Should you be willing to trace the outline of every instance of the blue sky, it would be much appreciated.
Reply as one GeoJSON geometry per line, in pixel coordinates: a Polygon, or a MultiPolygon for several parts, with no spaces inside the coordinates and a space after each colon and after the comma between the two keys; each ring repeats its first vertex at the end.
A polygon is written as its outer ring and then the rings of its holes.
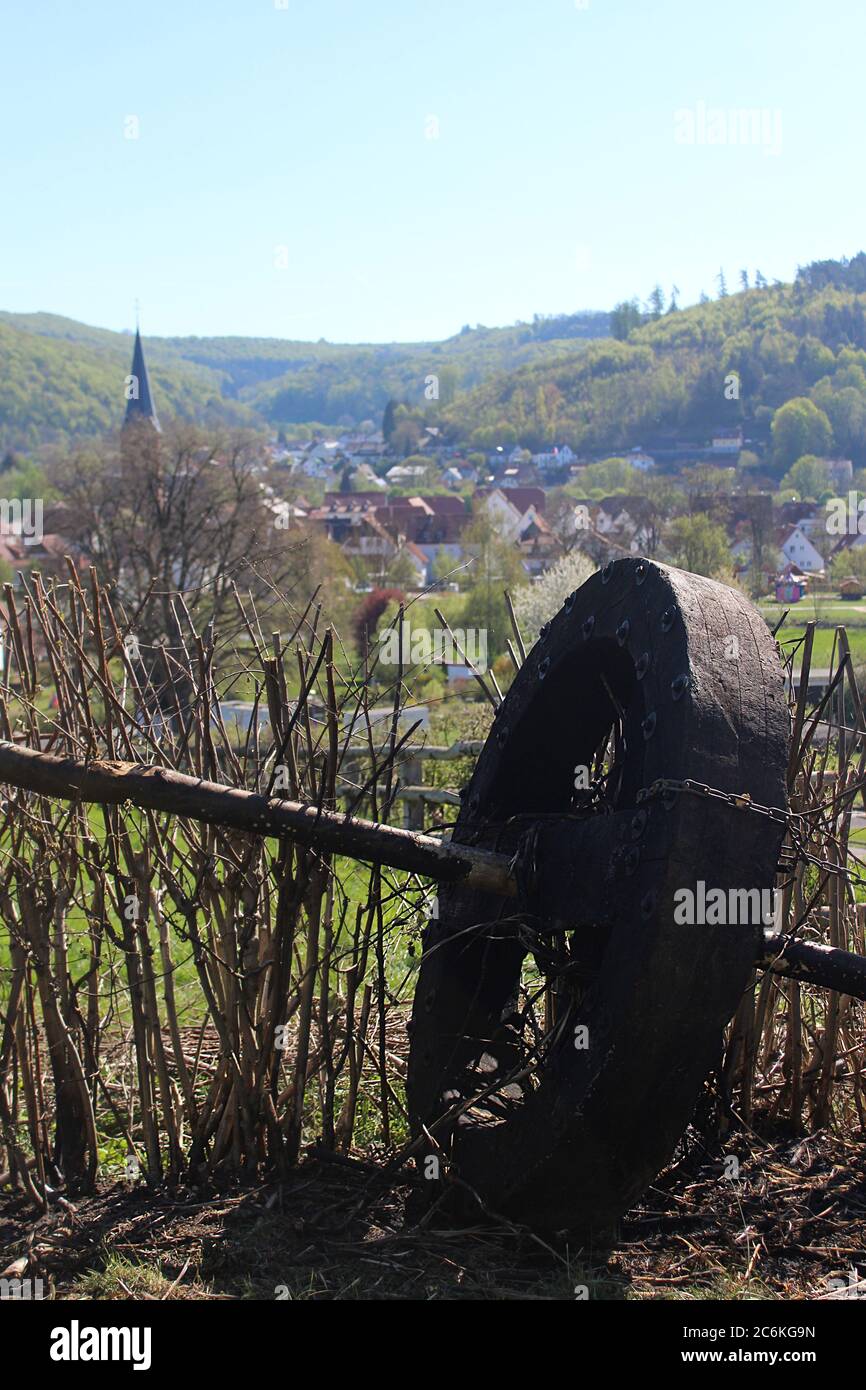
{"type": "Polygon", "coordinates": [[[726,0],[284,0],[183,0],[153,0],[130,6],[104,0],[12,2],[2,18],[0,308],[47,310],[115,329],[132,326],[137,297],[145,334],[241,334],[356,341],[444,338],[466,323],[503,324],[545,313],[609,307],[619,299],[677,283],[684,303],[712,291],[720,264],[733,286],[741,266],[789,279],[798,263],[866,248],[866,186],[860,162],[866,128],[863,76],[866,13],[859,0],[726,0]],[[749,143],[731,143],[727,112],[765,113],[749,143]]]}

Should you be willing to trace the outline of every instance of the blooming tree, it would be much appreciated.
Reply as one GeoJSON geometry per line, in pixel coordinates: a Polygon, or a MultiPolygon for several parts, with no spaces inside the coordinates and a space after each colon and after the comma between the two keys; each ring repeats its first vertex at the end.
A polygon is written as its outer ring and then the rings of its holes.
{"type": "Polygon", "coordinates": [[[590,577],[595,569],[593,562],[580,550],[574,550],[559,558],[540,578],[517,589],[513,597],[515,613],[527,649],[537,640],[539,629],[556,614],[567,597],[590,577]]]}

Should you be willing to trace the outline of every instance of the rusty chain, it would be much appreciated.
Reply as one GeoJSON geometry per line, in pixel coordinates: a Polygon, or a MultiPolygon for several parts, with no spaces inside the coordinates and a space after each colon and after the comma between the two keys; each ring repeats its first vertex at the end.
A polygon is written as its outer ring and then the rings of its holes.
{"type": "Polygon", "coordinates": [[[784,861],[779,868],[785,871],[792,870],[798,859],[844,878],[850,883],[855,883],[866,887],[866,878],[842,865],[820,859],[806,848],[803,839],[814,833],[817,828],[813,823],[814,819],[824,808],[822,804],[804,812],[786,811],[754,802],[748,793],[726,792],[691,779],[657,779],[648,787],[638,791],[636,799],[638,805],[655,799],[672,806],[674,797],[682,792],[720,801],[736,810],[760,815],[784,826],[791,838],[792,846],[781,848],[784,861]]]}

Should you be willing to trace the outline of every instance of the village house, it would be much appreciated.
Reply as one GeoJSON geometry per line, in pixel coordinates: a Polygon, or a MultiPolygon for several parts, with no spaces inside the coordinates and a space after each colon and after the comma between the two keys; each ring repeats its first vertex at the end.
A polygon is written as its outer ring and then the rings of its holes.
{"type": "Polygon", "coordinates": [[[342,545],[375,515],[374,501],[379,500],[377,494],[361,493],[355,494],[326,492],[322,505],[309,510],[308,520],[335,543],[342,545]]]}
{"type": "Polygon", "coordinates": [[[429,471],[429,465],[425,464],[416,465],[395,465],[386,471],[385,476],[391,485],[410,483],[417,479],[425,477],[429,471]]]}
{"type": "Polygon", "coordinates": [[[831,485],[843,492],[850,487],[853,481],[853,462],[849,459],[823,459],[831,485]]]}
{"type": "Polygon", "coordinates": [[[542,516],[532,507],[518,535],[517,544],[522,564],[528,575],[536,577],[544,573],[550,566],[564,551],[563,543],[555,534],[542,516]]]}
{"type": "Polygon", "coordinates": [[[642,471],[651,471],[655,466],[655,458],[641,447],[634,447],[625,456],[626,461],[632,466],[642,471]]]}
{"type": "Polygon", "coordinates": [[[433,541],[437,538],[429,533],[434,513],[428,502],[419,496],[393,497],[376,508],[377,521],[394,536],[402,536],[414,543],[427,540],[433,541]]]}
{"type": "Polygon", "coordinates": [[[333,490],[325,490],[323,497],[323,506],[339,510],[344,509],[355,510],[359,507],[373,507],[381,505],[382,499],[379,491],[367,490],[362,490],[346,492],[333,490]]]}
{"type": "Polygon", "coordinates": [[[744,439],[742,427],[737,426],[730,428],[720,428],[715,430],[712,437],[710,447],[713,453],[724,455],[738,454],[744,447],[744,439]]]}
{"type": "Polygon", "coordinates": [[[477,489],[473,499],[474,504],[484,510],[505,539],[518,540],[537,515],[543,512],[546,499],[542,488],[504,488],[496,487],[477,489]]]}
{"type": "Polygon", "coordinates": [[[384,438],[380,430],[369,433],[354,432],[342,436],[338,442],[340,447],[348,459],[361,461],[381,458],[384,453],[385,447],[384,438]]]}
{"type": "Polygon", "coordinates": [[[470,511],[463,498],[450,495],[435,494],[421,498],[430,508],[435,518],[429,528],[431,534],[430,543],[448,543],[458,540],[471,519],[470,511]]]}
{"type": "Polygon", "coordinates": [[[263,505],[272,515],[274,524],[278,529],[287,530],[299,525],[307,519],[308,513],[308,508],[295,502],[290,502],[280,497],[271,486],[261,485],[263,494],[263,505]]]}
{"type": "Polygon", "coordinates": [[[811,535],[816,528],[825,528],[826,524],[827,511],[824,506],[816,503],[800,502],[784,502],[776,511],[776,519],[779,526],[786,526],[789,532],[794,526],[799,526],[806,535],[811,535]]]}
{"type": "Polygon", "coordinates": [[[423,554],[427,566],[425,583],[428,585],[438,581],[461,584],[466,582],[468,573],[467,561],[470,557],[461,545],[452,543],[434,544],[422,544],[415,547],[423,554]]]}
{"type": "Polygon", "coordinates": [[[439,480],[441,484],[453,488],[459,488],[468,482],[473,484],[477,481],[478,471],[475,467],[469,464],[463,452],[459,449],[443,448],[437,452],[437,462],[439,466],[439,480]]]}
{"type": "Polygon", "coordinates": [[[76,537],[80,537],[84,529],[82,522],[64,502],[48,502],[44,507],[41,517],[41,526],[36,534],[28,534],[23,528],[4,525],[0,529],[0,562],[11,569],[15,580],[36,568],[45,578],[50,575],[59,578],[67,575],[66,556],[70,556],[79,567],[92,562],[92,558],[76,537]]]}
{"type": "Polygon", "coordinates": [[[740,523],[737,527],[734,537],[729,544],[730,552],[736,574],[743,575],[751,568],[754,546],[752,535],[747,523],[740,523]]]}
{"type": "Polygon", "coordinates": [[[647,499],[638,495],[623,495],[608,496],[599,502],[595,523],[595,528],[601,536],[616,540],[626,553],[645,554],[652,548],[653,530],[649,515],[650,508],[647,499]]]}
{"type": "Polygon", "coordinates": [[[305,451],[300,468],[308,477],[323,479],[344,458],[338,442],[334,440],[324,440],[311,443],[305,451]]]}
{"type": "Polygon", "coordinates": [[[360,513],[340,539],[338,535],[331,536],[341,547],[347,558],[363,560],[370,572],[379,575],[383,574],[396,555],[404,540],[393,537],[377,520],[373,509],[367,509],[360,513]]]}
{"type": "Polygon", "coordinates": [[[532,455],[532,464],[540,469],[561,468],[567,468],[575,463],[577,456],[568,444],[560,446],[555,446],[532,455]]]}
{"type": "Polygon", "coordinates": [[[784,560],[804,573],[811,574],[824,573],[825,562],[823,557],[813,544],[806,531],[798,524],[782,541],[780,548],[784,560]]]}
{"type": "Polygon", "coordinates": [[[369,463],[362,462],[356,464],[352,478],[353,486],[356,482],[365,484],[369,490],[375,489],[380,494],[386,492],[388,485],[385,479],[379,477],[369,463]]]}
{"type": "Polygon", "coordinates": [[[405,542],[398,550],[396,558],[404,557],[411,566],[413,575],[412,586],[417,589],[422,589],[426,587],[429,581],[428,576],[428,562],[426,556],[420,547],[411,542],[405,542]]]}

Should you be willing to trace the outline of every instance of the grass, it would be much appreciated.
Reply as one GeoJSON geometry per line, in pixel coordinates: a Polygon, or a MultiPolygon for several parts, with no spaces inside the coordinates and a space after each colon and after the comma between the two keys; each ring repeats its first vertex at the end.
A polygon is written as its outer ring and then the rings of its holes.
{"type": "MultiPolygon", "coordinates": [[[[836,639],[835,627],[817,627],[814,633],[811,662],[813,669],[827,669],[830,665],[835,643],[837,649],[836,660],[838,660],[838,646],[836,639]]],[[[793,623],[790,617],[776,635],[785,652],[790,653],[802,639],[805,633],[805,628],[793,623]]],[[[866,628],[847,627],[847,633],[853,659],[857,666],[866,663],[866,628]]],[[[795,654],[795,665],[799,665],[800,653],[795,654]]]]}
{"type": "Polygon", "coordinates": [[[158,1263],[146,1263],[130,1259],[109,1251],[104,1251],[104,1265],[90,1270],[75,1282],[69,1294],[72,1299],[93,1300],[118,1300],[133,1299],[137,1301],[200,1298],[213,1298],[212,1290],[196,1281],[183,1285],[175,1272],[169,1279],[158,1263]]]}
{"type": "Polygon", "coordinates": [[[795,643],[804,637],[806,622],[817,622],[813,642],[812,665],[821,669],[829,667],[836,636],[836,626],[845,626],[855,664],[866,664],[866,604],[847,603],[830,596],[819,596],[794,605],[782,605],[772,601],[763,601],[758,604],[759,610],[772,631],[787,611],[787,617],[776,635],[783,647],[790,651],[795,643]]]}

